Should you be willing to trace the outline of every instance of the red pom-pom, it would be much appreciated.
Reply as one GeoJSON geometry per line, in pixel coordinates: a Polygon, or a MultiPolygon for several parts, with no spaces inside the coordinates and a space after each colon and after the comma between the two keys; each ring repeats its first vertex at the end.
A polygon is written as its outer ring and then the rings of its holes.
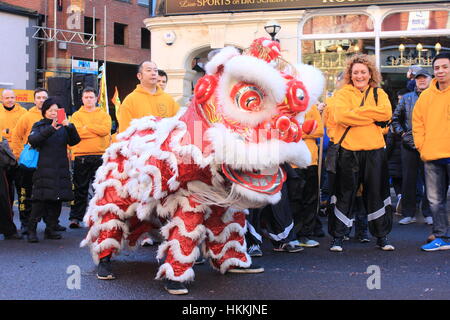
{"type": "Polygon", "coordinates": [[[217,79],[215,76],[211,75],[205,75],[205,76],[198,80],[194,90],[194,95],[197,102],[198,103],[202,104],[208,100],[213,94],[217,86],[217,79]]]}

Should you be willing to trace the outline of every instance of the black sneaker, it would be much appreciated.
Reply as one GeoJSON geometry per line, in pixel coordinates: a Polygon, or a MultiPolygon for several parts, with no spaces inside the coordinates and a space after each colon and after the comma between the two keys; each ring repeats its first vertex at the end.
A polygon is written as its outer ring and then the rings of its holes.
{"type": "Polygon", "coordinates": [[[62,226],[59,224],[58,223],[54,229],[56,231],[62,232],[60,231],[66,231],[66,227],[62,226]]]}
{"type": "Polygon", "coordinates": [[[8,235],[4,235],[4,239],[7,240],[19,240],[23,239],[23,236],[16,232],[15,233],[8,235]]]}
{"type": "Polygon", "coordinates": [[[356,240],[360,242],[361,243],[366,243],[370,242],[370,240],[367,234],[362,234],[364,235],[358,235],[356,238],[356,240]]]}
{"type": "Polygon", "coordinates": [[[248,267],[239,267],[235,266],[229,269],[227,272],[232,273],[246,274],[260,273],[264,272],[264,268],[260,266],[254,265],[253,264],[248,267]]]}
{"type": "Polygon", "coordinates": [[[300,246],[296,246],[290,243],[282,243],[272,249],[277,252],[281,252],[296,253],[304,250],[304,248],[300,246]]]}
{"type": "Polygon", "coordinates": [[[70,220],[69,228],[74,229],[76,229],[81,228],[80,223],[78,220],[74,219],[72,220],[70,220]]]}
{"type": "Polygon", "coordinates": [[[247,253],[252,257],[259,257],[263,256],[263,254],[259,245],[257,244],[253,244],[255,245],[251,245],[247,250],[247,253]]]}
{"type": "Polygon", "coordinates": [[[166,279],[165,281],[165,285],[164,287],[167,292],[174,295],[181,295],[188,294],[188,290],[184,283],[182,282],[166,279]]]}
{"type": "Polygon", "coordinates": [[[394,246],[389,243],[386,236],[379,238],[377,238],[377,246],[380,247],[381,250],[386,251],[393,251],[395,250],[394,246]]]}
{"type": "Polygon", "coordinates": [[[109,257],[105,257],[107,258],[102,258],[99,263],[97,270],[97,278],[103,280],[110,280],[117,279],[112,271],[111,262],[109,257]]]}
{"type": "Polygon", "coordinates": [[[330,246],[330,251],[335,252],[342,252],[343,250],[343,238],[333,238],[333,239],[330,246]]]}

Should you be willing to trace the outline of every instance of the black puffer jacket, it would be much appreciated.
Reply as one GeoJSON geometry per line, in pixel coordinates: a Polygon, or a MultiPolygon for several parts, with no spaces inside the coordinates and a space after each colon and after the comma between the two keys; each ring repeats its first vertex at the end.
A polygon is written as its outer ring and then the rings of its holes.
{"type": "Polygon", "coordinates": [[[44,119],[33,125],[31,132],[28,138],[30,145],[39,150],[39,159],[37,168],[33,176],[32,200],[68,201],[73,200],[72,184],[67,153],[67,145],[73,146],[80,142],[80,138],[74,125],[70,124],[62,127],[57,130],[52,126],[52,120],[44,119]]]}

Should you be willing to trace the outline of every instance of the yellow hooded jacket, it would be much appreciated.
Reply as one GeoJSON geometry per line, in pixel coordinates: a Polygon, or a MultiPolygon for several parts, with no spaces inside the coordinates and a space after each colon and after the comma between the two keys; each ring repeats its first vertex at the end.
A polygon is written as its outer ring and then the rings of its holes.
{"type": "Polygon", "coordinates": [[[387,94],[380,88],[378,88],[378,102],[376,105],[372,87],[368,87],[363,92],[351,85],[348,84],[336,92],[334,101],[335,109],[334,107],[335,114],[336,128],[334,136],[334,142],[338,143],[348,125],[352,127],[348,132],[342,143],[342,147],[351,151],[374,150],[382,148],[386,145],[383,135],[383,129],[374,123],[376,121],[389,121],[392,116],[392,108],[387,94]],[[364,104],[360,106],[361,102],[365,96],[366,90],[370,90],[364,104]]]}
{"type": "Polygon", "coordinates": [[[169,94],[165,93],[158,85],[155,95],[150,93],[139,84],[134,91],[127,96],[119,108],[118,117],[119,127],[118,132],[120,133],[126,130],[129,126],[132,119],[136,119],[151,115],[159,117],[172,117],[177,113],[180,107],[169,94]]]}
{"type": "Polygon", "coordinates": [[[422,160],[427,161],[450,158],[450,86],[442,91],[437,88],[437,80],[433,79],[428,89],[424,90],[421,94],[415,105],[413,110],[412,121],[414,144],[420,153],[422,160]]]}
{"type": "Polygon", "coordinates": [[[330,97],[326,99],[326,105],[325,109],[323,113],[323,123],[327,130],[327,135],[332,143],[333,141],[334,143],[334,139],[336,124],[334,116],[334,97],[330,97]]]}
{"type": "Polygon", "coordinates": [[[12,133],[20,117],[28,111],[22,106],[16,102],[14,109],[8,112],[3,106],[3,104],[0,104],[0,127],[2,132],[2,136],[8,140],[8,143],[11,147],[12,141],[12,133]]]}
{"type": "Polygon", "coordinates": [[[90,112],[82,105],[79,110],[72,115],[71,122],[74,124],[81,139],[79,143],[71,148],[72,152],[75,157],[89,155],[102,155],[110,144],[111,140],[111,135],[110,137],[112,122],[110,115],[100,108],[96,108],[90,112]]]}
{"type": "Polygon", "coordinates": [[[316,120],[318,124],[317,128],[309,135],[306,134],[302,136],[311,154],[311,165],[318,165],[318,148],[317,144],[316,139],[323,137],[324,132],[324,128],[321,116],[318,110],[316,105],[313,105],[309,111],[305,114],[305,120],[316,120]]]}
{"type": "Polygon", "coordinates": [[[39,121],[43,118],[42,115],[41,110],[34,106],[21,116],[17,122],[12,134],[12,142],[11,147],[13,152],[17,159],[18,159],[22,151],[25,144],[27,143],[33,124],[39,121]]]}

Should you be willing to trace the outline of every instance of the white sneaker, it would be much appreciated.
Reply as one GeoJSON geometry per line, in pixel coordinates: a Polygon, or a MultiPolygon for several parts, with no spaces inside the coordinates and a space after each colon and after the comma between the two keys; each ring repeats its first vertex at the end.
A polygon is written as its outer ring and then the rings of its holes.
{"type": "Polygon", "coordinates": [[[424,222],[429,225],[433,225],[433,218],[430,216],[424,218],[424,222]]]}
{"type": "Polygon", "coordinates": [[[402,219],[398,222],[400,223],[398,224],[405,225],[409,224],[414,223],[416,222],[416,218],[412,217],[406,217],[402,219]]]}

